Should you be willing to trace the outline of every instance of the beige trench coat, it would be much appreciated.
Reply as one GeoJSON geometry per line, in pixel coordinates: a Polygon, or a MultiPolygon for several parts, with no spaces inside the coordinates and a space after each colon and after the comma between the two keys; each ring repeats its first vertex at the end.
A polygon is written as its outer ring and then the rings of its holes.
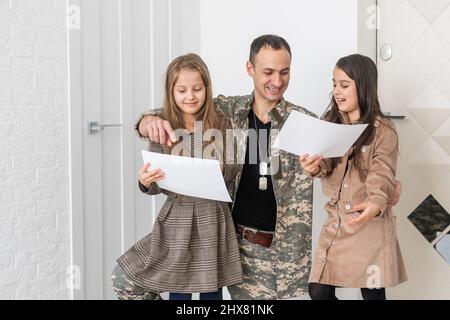
{"type": "MultiPolygon", "coordinates": [[[[341,287],[354,288],[391,287],[408,280],[397,239],[396,232],[396,219],[391,209],[387,207],[387,200],[394,191],[397,157],[398,138],[396,133],[394,124],[388,120],[378,119],[375,124],[375,136],[371,143],[362,147],[359,155],[354,159],[349,159],[352,149],[345,155],[331,173],[331,160],[327,159],[321,162],[321,172],[317,175],[321,180],[324,194],[331,199],[325,206],[328,218],[322,229],[313,262],[309,281],[341,287]],[[363,226],[350,226],[347,222],[359,213],[352,210],[353,206],[364,202],[376,203],[382,212],[363,226]]],[[[344,123],[348,123],[348,118],[344,117],[344,123]]]]}

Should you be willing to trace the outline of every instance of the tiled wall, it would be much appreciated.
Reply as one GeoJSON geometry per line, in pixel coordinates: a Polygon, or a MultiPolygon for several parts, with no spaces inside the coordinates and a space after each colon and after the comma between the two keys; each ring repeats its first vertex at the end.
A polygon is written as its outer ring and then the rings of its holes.
{"type": "Polygon", "coordinates": [[[400,204],[394,209],[399,218],[399,239],[405,258],[409,281],[394,291],[397,298],[450,298],[450,262],[448,258],[448,233],[450,229],[450,0],[378,0],[381,11],[381,26],[378,39],[379,47],[385,44],[392,46],[393,58],[385,62],[379,57],[381,108],[392,113],[405,115],[407,119],[396,121],[399,134],[400,154],[398,177],[403,183],[404,189],[400,204]]]}
{"type": "Polygon", "coordinates": [[[66,0],[0,0],[0,299],[66,299],[71,296],[66,288],[67,268],[70,262],[69,227],[69,204],[68,115],[66,5],[66,0]]]}

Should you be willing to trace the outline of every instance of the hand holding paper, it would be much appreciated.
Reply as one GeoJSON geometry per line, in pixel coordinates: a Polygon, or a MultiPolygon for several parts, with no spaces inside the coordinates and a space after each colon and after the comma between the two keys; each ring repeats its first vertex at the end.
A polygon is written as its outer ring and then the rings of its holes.
{"type": "Polygon", "coordinates": [[[314,155],[319,155],[325,158],[341,157],[347,152],[366,128],[368,124],[358,125],[344,125],[332,123],[311,117],[297,111],[292,111],[275,141],[273,142],[272,147],[286,151],[298,155],[307,154],[314,155]]]}
{"type": "Polygon", "coordinates": [[[168,155],[150,152],[142,150],[142,154],[144,163],[151,163],[151,168],[160,168],[165,175],[163,180],[158,181],[158,187],[177,193],[195,197],[228,202],[232,202],[226,187],[220,167],[219,161],[186,157],[168,155]]]}
{"type": "Polygon", "coordinates": [[[319,173],[320,169],[320,162],[322,159],[322,157],[317,155],[313,155],[311,156],[307,154],[304,154],[299,157],[300,163],[302,167],[304,170],[312,175],[315,175],[319,173]]]}
{"type": "Polygon", "coordinates": [[[159,169],[149,170],[150,164],[151,163],[147,163],[140,169],[139,174],[139,179],[140,183],[148,189],[150,188],[151,184],[160,181],[164,179],[164,172],[163,172],[159,169]]]}

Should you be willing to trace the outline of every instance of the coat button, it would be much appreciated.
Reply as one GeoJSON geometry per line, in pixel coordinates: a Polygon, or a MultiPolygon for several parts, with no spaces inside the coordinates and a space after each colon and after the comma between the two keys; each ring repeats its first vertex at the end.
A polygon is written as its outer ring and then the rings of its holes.
{"type": "Polygon", "coordinates": [[[334,224],[334,228],[337,229],[339,228],[339,224],[334,224]]]}
{"type": "Polygon", "coordinates": [[[366,152],[367,150],[364,146],[361,150],[362,152],[366,152]]]}
{"type": "Polygon", "coordinates": [[[344,184],[344,188],[346,188],[346,189],[350,186],[348,184],[344,184]]]}
{"type": "Polygon", "coordinates": [[[351,208],[351,206],[350,205],[346,205],[345,208],[346,210],[350,210],[351,208]]]}

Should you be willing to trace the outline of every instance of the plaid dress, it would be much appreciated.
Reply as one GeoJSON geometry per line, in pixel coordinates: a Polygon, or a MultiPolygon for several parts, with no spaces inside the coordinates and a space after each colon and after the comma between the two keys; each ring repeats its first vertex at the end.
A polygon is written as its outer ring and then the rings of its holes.
{"type": "MultiPolygon", "coordinates": [[[[166,194],[167,198],[160,211],[154,224],[152,232],[139,241],[125,253],[117,259],[118,263],[132,281],[142,288],[155,292],[173,292],[182,293],[205,292],[213,292],[225,286],[237,284],[243,282],[242,268],[236,234],[230,210],[227,203],[181,195],[161,189],[154,182],[148,190],[140,184],[141,191],[151,195],[162,193],[166,194]]],[[[237,165],[224,164],[224,175],[225,181],[229,182],[233,180],[237,170],[237,165]]],[[[231,124],[225,117],[220,116],[220,128],[225,138],[225,129],[231,128],[231,124]]],[[[201,140],[191,142],[191,147],[200,144],[204,149],[205,143],[201,140]]],[[[169,148],[163,147],[163,153],[170,153],[169,148]]],[[[225,146],[222,151],[223,159],[226,159],[225,146]]],[[[151,143],[151,150],[154,151],[155,144],[151,143]]]]}

